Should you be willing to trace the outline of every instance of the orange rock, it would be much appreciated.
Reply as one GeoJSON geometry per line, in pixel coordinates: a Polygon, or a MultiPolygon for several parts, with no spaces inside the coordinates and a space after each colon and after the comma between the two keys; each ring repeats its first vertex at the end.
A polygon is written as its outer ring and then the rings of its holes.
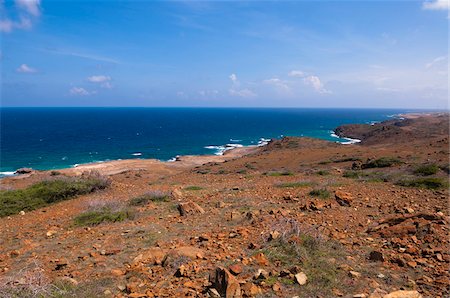
{"type": "Polygon", "coordinates": [[[251,282],[248,282],[243,285],[242,286],[243,297],[254,297],[261,293],[261,289],[258,286],[251,282]]]}
{"type": "Polygon", "coordinates": [[[353,198],[351,194],[349,193],[338,190],[335,193],[335,198],[339,205],[349,207],[351,206],[351,202],[353,201],[353,198]]]}
{"type": "Polygon", "coordinates": [[[265,266],[269,265],[269,262],[265,255],[263,253],[259,253],[255,255],[254,258],[259,265],[261,265],[265,266]]]}
{"type": "Polygon", "coordinates": [[[224,296],[227,298],[238,298],[242,297],[240,285],[236,278],[226,269],[222,267],[218,267],[215,271],[214,275],[209,277],[213,287],[218,291],[220,295],[224,296]]]}
{"type": "Polygon", "coordinates": [[[189,202],[181,203],[177,207],[179,211],[181,216],[186,216],[194,214],[201,214],[205,213],[204,209],[200,207],[197,203],[190,201],[189,202]]]}

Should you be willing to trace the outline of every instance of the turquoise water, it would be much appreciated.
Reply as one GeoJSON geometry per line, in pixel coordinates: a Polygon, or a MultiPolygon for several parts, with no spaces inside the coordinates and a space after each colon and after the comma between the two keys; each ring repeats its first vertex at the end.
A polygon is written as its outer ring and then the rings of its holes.
{"type": "Polygon", "coordinates": [[[406,112],[408,110],[350,109],[286,109],[190,108],[1,108],[1,174],[8,174],[22,167],[31,167],[35,169],[55,169],[71,167],[77,164],[100,161],[135,158],[154,158],[167,161],[178,155],[220,154],[225,149],[233,146],[262,144],[269,139],[285,136],[306,136],[335,141],[342,141],[331,135],[333,129],[341,124],[352,123],[367,123],[385,120],[395,114],[406,112]]]}

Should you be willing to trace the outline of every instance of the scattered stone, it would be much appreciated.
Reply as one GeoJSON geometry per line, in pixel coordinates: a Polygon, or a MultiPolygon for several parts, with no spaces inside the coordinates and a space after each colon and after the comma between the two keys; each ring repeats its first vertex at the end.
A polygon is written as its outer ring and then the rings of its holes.
{"type": "Polygon", "coordinates": [[[24,212],[23,210],[19,212],[19,215],[23,215],[21,216],[25,215],[25,210],[24,212]]]}
{"type": "Polygon", "coordinates": [[[215,288],[220,295],[229,298],[241,298],[241,289],[239,283],[235,277],[226,269],[222,267],[217,267],[213,276],[210,275],[210,281],[212,284],[213,288],[215,288]]]}
{"type": "Polygon", "coordinates": [[[183,203],[179,203],[178,207],[177,207],[179,211],[181,216],[186,216],[196,214],[203,214],[205,213],[204,209],[197,204],[197,203],[190,201],[189,202],[183,203]]]}
{"type": "Polygon", "coordinates": [[[216,205],[217,208],[223,208],[227,205],[223,202],[221,201],[219,202],[217,202],[216,205]]]}
{"type": "Polygon", "coordinates": [[[362,293],[358,294],[353,295],[353,298],[363,298],[367,297],[366,294],[362,293]]]}
{"type": "Polygon", "coordinates": [[[349,193],[337,190],[335,193],[335,198],[339,205],[347,207],[350,207],[353,200],[353,198],[351,194],[349,193]]]}
{"type": "Polygon", "coordinates": [[[272,290],[276,292],[281,291],[281,285],[277,282],[272,286],[272,290]]]}
{"type": "Polygon", "coordinates": [[[209,288],[208,290],[208,294],[209,294],[211,298],[221,298],[221,296],[218,291],[214,288],[209,288]]]}
{"type": "Polygon", "coordinates": [[[239,275],[243,271],[242,267],[238,264],[234,264],[230,266],[229,265],[229,269],[231,273],[235,275],[239,275]]]}
{"type": "Polygon", "coordinates": [[[383,298],[422,298],[422,295],[417,291],[410,291],[401,290],[393,292],[392,292],[384,296],[383,298]]]}
{"type": "Polygon", "coordinates": [[[304,272],[300,272],[300,273],[295,274],[295,278],[296,282],[300,285],[305,285],[307,281],[307,277],[305,273],[304,272]]]}
{"type": "Polygon", "coordinates": [[[349,276],[353,278],[359,278],[361,275],[361,273],[354,271],[349,271],[349,276]]]}
{"type": "Polygon", "coordinates": [[[174,189],[171,193],[171,195],[174,199],[179,200],[183,198],[183,194],[182,194],[181,190],[177,189],[174,189]]]}
{"type": "Polygon", "coordinates": [[[53,237],[56,233],[57,235],[57,231],[53,230],[49,230],[51,231],[47,231],[46,236],[49,238],[53,237]]]}
{"type": "Polygon", "coordinates": [[[384,262],[384,258],[382,253],[378,251],[371,251],[369,255],[369,260],[374,261],[380,262],[384,262]]]}
{"type": "Polygon", "coordinates": [[[271,233],[270,231],[269,238],[268,240],[270,241],[275,240],[279,238],[281,234],[277,231],[272,231],[271,233]]]}
{"type": "Polygon", "coordinates": [[[265,255],[263,253],[259,253],[255,255],[254,258],[259,265],[265,266],[269,265],[269,262],[265,255]]]}
{"type": "Polygon", "coordinates": [[[269,273],[265,270],[260,268],[254,276],[254,279],[257,280],[261,280],[268,279],[269,277],[269,273]]]}
{"type": "Polygon", "coordinates": [[[187,275],[187,271],[185,266],[183,265],[179,266],[179,267],[175,273],[175,276],[178,277],[186,277],[187,275]]]}
{"type": "Polygon", "coordinates": [[[246,283],[242,285],[242,292],[244,297],[254,297],[261,293],[261,289],[258,286],[251,282],[246,282],[246,283]]]}

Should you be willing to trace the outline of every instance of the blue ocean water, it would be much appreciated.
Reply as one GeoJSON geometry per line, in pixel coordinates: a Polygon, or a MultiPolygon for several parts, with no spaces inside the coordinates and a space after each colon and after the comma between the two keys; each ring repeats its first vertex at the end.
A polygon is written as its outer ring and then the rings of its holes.
{"type": "Polygon", "coordinates": [[[349,123],[367,123],[384,120],[395,114],[406,112],[406,110],[352,109],[287,109],[193,108],[1,108],[1,140],[0,173],[6,174],[22,167],[30,167],[36,169],[55,169],[71,167],[77,164],[100,161],[135,158],[152,158],[168,160],[178,155],[195,155],[219,153],[224,149],[223,145],[228,144],[255,145],[263,139],[279,138],[283,136],[306,136],[337,141],[331,134],[332,130],[339,125],[349,123]]]}

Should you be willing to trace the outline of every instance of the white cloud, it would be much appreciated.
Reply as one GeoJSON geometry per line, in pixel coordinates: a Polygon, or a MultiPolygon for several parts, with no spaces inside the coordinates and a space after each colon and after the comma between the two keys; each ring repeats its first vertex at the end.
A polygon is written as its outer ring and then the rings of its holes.
{"type": "MultiPolygon", "coordinates": [[[[12,15],[19,15],[19,19],[15,20],[7,17],[7,16],[0,20],[0,32],[3,32],[7,33],[11,32],[15,29],[29,29],[33,27],[33,22],[36,18],[40,16],[40,0],[16,0],[15,3],[17,12],[12,15]]],[[[0,1],[0,10],[6,10],[3,4],[3,1],[0,1]]],[[[7,15],[6,11],[3,15],[7,15]]]]}
{"type": "Polygon", "coordinates": [[[423,9],[430,10],[449,10],[450,5],[449,4],[449,0],[433,0],[431,1],[424,1],[422,5],[423,9]]]}
{"type": "Polygon", "coordinates": [[[87,96],[97,93],[94,91],[89,91],[81,87],[72,87],[69,91],[71,95],[86,96],[87,96]]]}
{"type": "Polygon", "coordinates": [[[201,90],[198,92],[201,96],[208,97],[214,97],[219,94],[219,91],[217,90],[201,90]]]}
{"type": "Polygon", "coordinates": [[[18,7],[24,10],[30,14],[34,16],[39,16],[40,14],[40,0],[16,0],[15,2],[18,7]]]}
{"type": "Polygon", "coordinates": [[[111,89],[113,86],[110,81],[111,81],[111,77],[110,76],[100,75],[96,75],[89,77],[86,79],[90,82],[95,83],[99,83],[100,85],[100,87],[104,88],[111,89]]]}
{"type": "Polygon", "coordinates": [[[278,78],[273,78],[265,80],[262,82],[269,85],[271,85],[277,88],[277,90],[284,92],[288,92],[290,91],[290,87],[288,86],[286,82],[278,78]]]}
{"type": "Polygon", "coordinates": [[[23,64],[19,66],[16,70],[17,72],[22,73],[36,73],[37,71],[36,69],[31,67],[26,64],[23,64]]]}
{"type": "Polygon", "coordinates": [[[252,91],[248,89],[244,89],[238,90],[230,89],[229,91],[230,95],[235,96],[246,98],[250,98],[255,97],[258,95],[252,91]]]}
{"type": "Polygon", "coordinates": [[[311,76],[305,77],[304,80],[305,83],[313,87],[318,93],[327,94],[331,93],[329,90],[325,89],[323,84],[319,78],[319,77],[312,75],[311,76]]]}
{"type": "Polygon", "coordinates": [[[288,75],[288,76],[293,77],[304,77],[305,75],[306,74],[302,71],[298,70],[293,70],[289,72],[288,75]]]}
{"type": "Polygon", "coordinates": [[[235,84],[239,84],[239,82],[237,78],[236,73],[235,75],[234,73],[229,76],[229,77],[231,81],[235,84]]]}
{"type": "Polygon", "coordinates": [[[430,62],[425,65],[426,68],[429,69],[434,68],[435,66],[439,66],[446,63],[441,63],[447,60],[447,57],[445,56],[441,56],[434,59],[430,62]]]}

